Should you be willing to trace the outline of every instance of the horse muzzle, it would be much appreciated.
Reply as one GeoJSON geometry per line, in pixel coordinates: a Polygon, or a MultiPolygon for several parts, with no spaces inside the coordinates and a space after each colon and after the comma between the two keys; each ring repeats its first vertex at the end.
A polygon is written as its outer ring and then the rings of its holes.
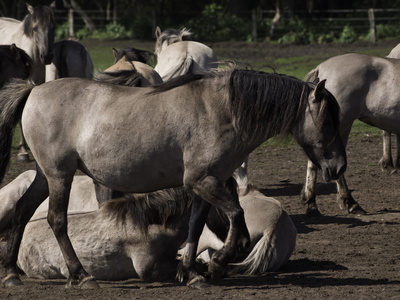
{"type": "Polygon", "coordinates": [[[334,160],[330,160],[328,164],[326,165],[321,165],[322,177],[325,182],[328,182],[332,180],[336,180],[345,172],[347,165],[346,157],[338,157],[338,158],[334,160]]]}
{"type": "Polygon", "coordinates": [[[41,59],[44,64],[47,65],[51,64],[53,59],[53,54],[51,53],[44,56],[41,56],[41,59]]]}

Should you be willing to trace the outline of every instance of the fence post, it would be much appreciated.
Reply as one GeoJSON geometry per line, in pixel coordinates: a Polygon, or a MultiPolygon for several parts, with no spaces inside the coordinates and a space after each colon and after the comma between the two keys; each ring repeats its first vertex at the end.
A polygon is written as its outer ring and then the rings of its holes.
{"type": "Polygon", "coordinates": [[[375,43],[376,41],[376,34],[375,21],[374,10],[375,9],[371,8],[368,10],[368,14],[370,26],[370,41],[371,43],[375,43]]]}
{"type": "Polygon", "coordinates": [[[74,11],[73,9],[69,9],[68,11],[68,15],[69,31],[69,37],[74,37],[74,11]]]}
{"type": "Polygon", "coordinates": [[[257,41],[257,13],[256,9],[252,9],[251,14],[252,12],[252,41],[257,41]]]}

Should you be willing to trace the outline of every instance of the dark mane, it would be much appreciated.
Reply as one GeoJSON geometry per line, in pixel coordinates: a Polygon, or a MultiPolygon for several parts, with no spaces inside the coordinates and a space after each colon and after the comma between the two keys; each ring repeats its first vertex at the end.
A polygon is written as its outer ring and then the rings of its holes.
{"type": "Polygon", "coordinates": [[[117,50],[113,49],[117,52],[114,63],[118,62],[119,60],[125,56],[125,60],[128,61],[138,61],[147,64],[147,63],[153,56],[153,54],[148,51],[144,50],[137,49],[132,47],[127,47],[121,50],[117,50]]]}
{"type": "Polygon", "coordinates": [[[305,109],[308,102],[307,100],[311,89],[308,84],[295,78],[279,74],[273,74],[250,70],[234,70],[230,78],[230,95],[229,97],[232,110],[232,117],[234,121],[236,129],[242,139],[250,141],[260,135],[272,137],[278,135],[286,135],[290,133],[298,118],[305,109]],[[264,121],[267,116],[268,122],[264,121]]]}
{"type": "Polygon", "coordinates": [[[148,231],[148,226],[152,224],[157,224],[162,225],[165,227],[174,227],[181,219],[183,215],[190,212],[192,202],[193,194],[189,192],[183,187],[173,188],[145,194],[127,194],[122,198],[116,199],[106,202],[101,209],[103,213],[121,223],[125,224],[128,220],[138,226],[143,234],[146,235],[148,231]]]}
{"type": "Polygon", "coordinates": [[[191,74],[187,74],[171,79],[166,82],[159,85],[155,86],[154,90],[149,93],[156,94],[161,93],[175,88],[182,85],[187,84],[191,82],[200,80],[204,78],[205,78],[205,73],[198,74],[194,74],[190,73],[191,74]]]}
{"type": "Polygon", "coordinates": [[[23,21],[24,34],[29,37],[33,37],[34,35],[34,29],[32,25],[35,22],[39,22],[41,25],[41,27],[48,27],[50,23],[51,24],[54,24],[55,20],[53,10],[51,7],[42,5],[38,5],[33,8],[33,13],[26,16],[23,21]]]}
{"type": "Polygon", "coordinates": [[[110,72],[100,71],[94,76],[94,80],[101,82],[105,82],[120,85],[141,87],[142,83],[141,84],[142,76],[140,73],[138,73],[136,69],[132,69],[134,70],[122,70],[114,72],[110,72]]]}

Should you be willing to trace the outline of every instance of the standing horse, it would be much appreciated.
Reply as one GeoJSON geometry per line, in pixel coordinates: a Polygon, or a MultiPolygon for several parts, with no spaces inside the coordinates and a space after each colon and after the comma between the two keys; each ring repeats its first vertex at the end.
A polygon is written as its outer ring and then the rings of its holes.
{"type": "Polygon", "coordinates": [[[160,75],[164,81],[167,81],[178,76],[190,73],[196,73],[218,67],[217,61],[217,57],[213,50],[207,46],[201,43],[193,41],[183,41],[184,37],[190,36],[191,32],[185,29],[185,28],[181,30],[169,29],[161,33],[161,31],[158,26],[155,33],[157,39],[155,49],[158,61],[155,69],[160,75]]]}
{"type": "MultiPolygon", "coordinates": [[[[177,252],[187,235],[188,221],[188,208],[181,206],[194,196],[188,191],[177,188],[147,194],[131,195],[126,199],[112,200],[117,202],[104,204],[97,213],[87,213],[99,210],[93,181],[89,176],[76,175],[73,180],[68,208],[69,232],[78,255],[90,273],[100,280],[120,280],[136,277],[149,280],[150,270],[156,271],[160,275],[168,276],[167,266],[174,266],[176,253],[172,255],[164,254],[165,249],[177,252]],[[141,232],[135,229],[143,227],[142,222],[151,222],[148,218],[150,210],[163,216],[159,219],[168,220],[170,226],[153,224],[149,227],[152,233],[144,239],[141,232]],[[147,218],[131,218],[132,214],[127,214],[126,221],[133,224],[132,230],[125,230],[123,239],[119,233],[118,219],[114,217],[124,211],[134,213],[140,209],[135,215],[143,215],[147,218]],[[178,202],[179,210],[163,211],[157,203],[164,204],[178,202]],[[140,203],[149,200],[153,207],[141,207],[140,203]],[[127,263],[121,262],[128,258],[132,261],[127,263]],[[78,224],[89,224],[83,228],[78,224]],[[80,254],[90,252],[90,256],[80,254]],[[144,252],[142,247],[149,247],[144,252]],[[110,263],[110,257],[115,258],[110,263]]],[[[296,237],[296,230],[292,221],[277,200],[266,197],[246,182],[239,181],[238,189],[240,204],[244,210],[246,222],[250,233],[252,243],[248,253],[243,261],[237,263],[232,273],[260,274],[276,270],[288,260],[294,248],[296,237]]],[[[57,242],[54,237],[49,237],[50,228],[43,216],[48,210],[48,200],[39,206],[25,230],[18,258],[18,265],[29,277],[49,279],[54,278],[67,277],[67,270],[60,251],[55,251],[57,242]]],[[[17,201],[26,191],[34,179],[36,171],[30,170],[21,174],[0,190],[0,234],[6,234],[6,228],[10,227],[17,201]]],[[[199,249],[212,249],[219,250],[224,242],[205,226],[199,241],[199,249]]],[[[207,222],[211,222],[215,231],[226,235],[229,225],[216,214],[209,213],[207,222]]],[[[176,265],[169,270],[176,270],[176,265]]]]}
{"type": "MultiPolygon", "coordinates": [[[[360,54],[346,54],[331,58],[323,62],[308,74],[307,79],[312,80],[316,79],[327,80],[327,89],[332,93],[339,103],[341,111],[340,118],[340,133],[343,141],[346,146],[353,122],[357,119],[371,125],[396,134],[400,134],[400,93],[397,87],[400,76],[400,60],[372,56],[360,54]]],[[[317,166],[309,160],[308,164],[306,181],[302,193],[302,199],[307,205],[307,211],[309,215],[320,215],[315,200],[315,188],[317,172],[317,166]]],[[[344,174],[336,181],[338,191],[337,200],[340,207],[351,213],[366,213],[353,198],[348,188],[344,174]]]]}
{"type": "Polygon", "coordinates": [[[183,185],[194,191],[187,246],[178,275],[180,280],[187,276],[189,285],[202,285],[204,278],[195,271],[195,260],[198,241],[211,204],[228,218],[230,226],[223,248],[213,255],[209,270],[214,280],[223,274],[229,261],[249,245],[249,234],[245,225],[244,214],[240,206],[232,174],[250,153],[264,141],[276,135],[292,133],[307,155],[321,169],[324,180],[337,179],[346,169],[346,154],[338,132],[339,108],[335,99],[325,88],[324,80],[316,85],[283,75],[235,69],[224,69],[206,73],[182,76],[156,87],[142,88],[121,86],[74,78],[64,78],[35,87],[26,82],[16,80],[1,90],[0,125],[1,156],[0,179],[3,178],[9,158],[12,126],[22,113],[22,124],[32,152],[37,162],[37,174],[32,184],[18,202],[13,220],[8,249],[3,260],[7,276],[2,280],[6,286],[21,284],[16,267],[19,247],[25,226],[38,206],[49,196],[48,220],[63,253],[70,273],[69,284],[76,280],[82,288],[98,288],[94,278],[85,271],[74,250],[67,233],[67,210],[70,188],[75,173],[78,168],[101,184],[124,193],[142,193],[183,185]]]}
{"type": "MultiPolygon", "coordinates": [[[[389,174],[393,174],[397,168],[400,168],[400,135],[396,134],[396,155],[394,161],[391,154],[391,133],[387,131],[383,130],[383,135],[382,133],[383,141],[383,154],[380,162],[382,169],[387,171],[389,174]]],[[[387,57],[390,58],[400,59],[400,43],[394,48],[393,48],[387,57]]]]}
{"type": "MultiPolygon", "coordinates": [[[[50,64],[52,59],[52,53],[54,38],[55,23],[54,16],[55,1],[49,6],[40,5],[33,7],[27,3],[29,14],[21,21],[10,18],[0,18],[0,44],[10,44],[14,43],[18,47],[24,50],[32,59],[32,70],[29,78],[37,84],[45,83],[45,64],[50,64]]],[[[29,158],[26,148],[26,143],[21,130],[18,159],[21,160],[28,160],[29,158]]]]}
{"type": "Polygon", "coordinates": [[[16,78],[27,79],[30,74],[32,65],[32,61],[30,57],[26,53],[24,50],[20,49],[14,44],[10,45],[0,45],[0,89],[7,82],[12,78],[16,78]]]}
{"type": "Polygon", "coordinates": [[[75,41],[69,40],[65,40],[54,43],[53,52],[53,56],[52,63],[46,66],[46,81],[54,80],[58,78],[69,77],[76,77],[83,78],[92,79],[93,75],[93,63],[89,53],[84,46],[80,43],[75,41]]]}

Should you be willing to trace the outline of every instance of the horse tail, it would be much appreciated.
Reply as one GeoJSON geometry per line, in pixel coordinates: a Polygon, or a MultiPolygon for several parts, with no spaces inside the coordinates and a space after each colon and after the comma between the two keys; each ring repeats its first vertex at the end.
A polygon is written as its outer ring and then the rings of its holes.
{"type": "Polygon", "coordinates": [[[318,80],[319,82],[319,69],[317,66],[316,68],[312,70],[307,74],[306,79],[305,81],[310,82],[315,82],[315,80],[318,80]]]}
{"type": "Polygon", "coordinates": [[[162,79],[165,82],[173,78],[175,78],[179,76],[191,73],[192,71],[194,61],[192,57],[189,55],[190,56],[186,56],[178,61],[177,64],[168,69],[168,71],[163,74],[162,79]]]}
{"type": "Polygon", "coordinates": [[[7,84],[0,90],[0,144],[0,183],[2,182],[9,163],[10,157],[13,134],[13,130],[20,119],[26,102],[30,93],[34,86],[34,84],[25,80],[19,79],[14,79],[7,84]]]}
{"type": "Polygon", "coordinates": [[[294,250],[296,241],[297,231],[289,215],[284,210],[273,231],[269,232],[265,231],[261,239],[256,244],[246,258],[241,262],[229,264],[232,268],[228,273],[232,275],[237,274],[253,275],[276,271],[289,260],[290,257],[294,250]]]}

